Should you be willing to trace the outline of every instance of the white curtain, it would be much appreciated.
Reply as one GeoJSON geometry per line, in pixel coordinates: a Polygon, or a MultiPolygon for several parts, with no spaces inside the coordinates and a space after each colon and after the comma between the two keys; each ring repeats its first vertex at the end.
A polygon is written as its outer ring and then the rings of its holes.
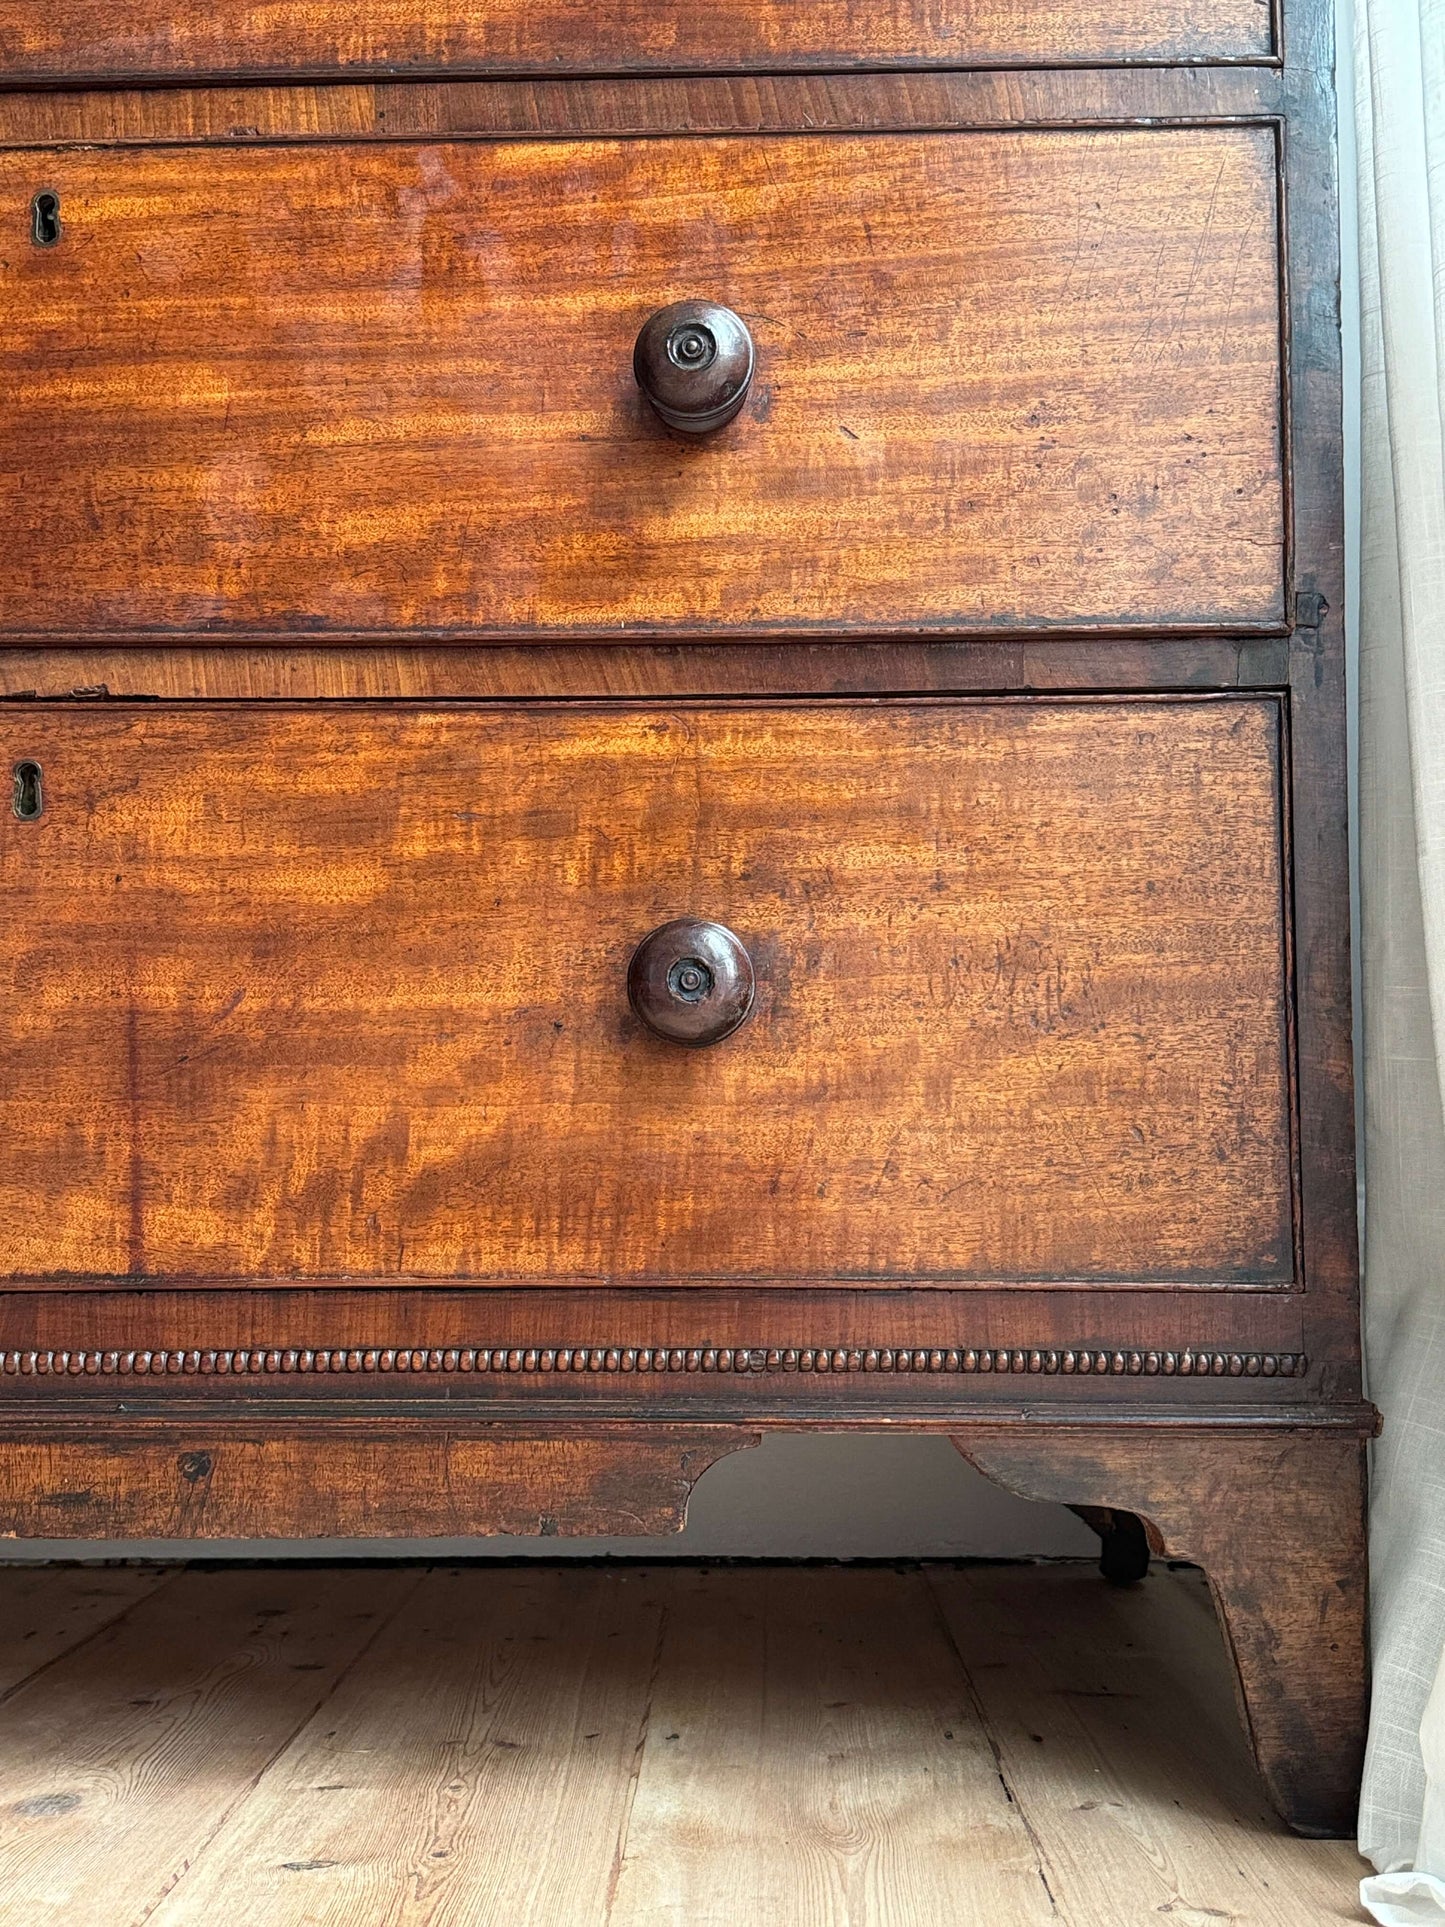
{"type": "Polygon", "coordinates": [[[1445,477],[1445,0],[1357,0],[1355,48],[1358,104],[1363,361],[1360,780],[1366,1201],[1365,1320],[1370,1390],[1386,1421],[1374,1458],[1372,1541],[1374,1704],[1360,1820],[1360,1848],[1382,1873],[1364,1883],[1362,1900],[1380,1923],[1445,1923],[1445,1102],[1445,477]]]}

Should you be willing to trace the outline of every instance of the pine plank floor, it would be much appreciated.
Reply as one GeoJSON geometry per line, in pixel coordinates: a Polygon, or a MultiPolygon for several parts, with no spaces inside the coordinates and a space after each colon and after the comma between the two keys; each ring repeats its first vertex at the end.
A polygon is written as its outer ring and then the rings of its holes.
{"type": "Polygon", "coordinates": [[[1085,1564],[876,1566],[479,1564],[0,1569],[0,1924],[12,1927],[693,1927],[1302,1927],[1363,1920],[1355,1894],[1364,1867],[1348,1844],[1295,1841],[1264,1807],[1238,1730],[1223,1648],[1199,1574],[1157,1569],[1140,1588],[1114,1591],[1085,1564]]]}

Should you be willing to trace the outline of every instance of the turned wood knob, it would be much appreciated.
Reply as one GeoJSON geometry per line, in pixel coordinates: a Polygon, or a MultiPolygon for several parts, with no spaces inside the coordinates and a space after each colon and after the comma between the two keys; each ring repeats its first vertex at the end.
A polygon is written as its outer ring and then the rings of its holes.
{"type": "Polygon", "coordinates": [[[732,420],[744,404],[754,371],[754,344],[747,326],[733,310],[710,302],[691,300],[672,304],[652,314],[639,333],[634,350],[634,371],[638,386],[661,418],[669,425],[684,432],[701,434],[716,430],[732,420]]]}
{"type": "Polygon", "coordinates": [[[688,916],[665,924],[646,937],[634,952],[628,971],[628,993],[634,1011],[658,1036],[690,1047],[717,1043],[738,1028],[748,1015],[754,996],[754,974],[750,957],[738,937],[723,925],[688,916]]]}

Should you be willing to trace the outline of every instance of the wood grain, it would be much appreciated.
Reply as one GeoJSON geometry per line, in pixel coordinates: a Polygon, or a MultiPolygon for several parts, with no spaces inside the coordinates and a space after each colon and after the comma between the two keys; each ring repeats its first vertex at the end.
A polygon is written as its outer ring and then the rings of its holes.
{"type": "Polygon", "coordinates": [[[451,0],[233,0],[209,7],[195,0],[58,0],[42,11],[19,0],[0,3],[1,77],[14,81],[251,74],[543,73],[912,66],[1133,60],[1258,58],[1271,52],[1270,10],[1249,0],[1130,0],[1114,7],[1092,0],[891,0],[675,0],[664,8],[634,0],[571,7],[561,0],[493,0],[469,8],[451,0]]]}
{"type": "Polygon", "coordinates": [[[1146,1436],[1054,1429],[1046,1438],[977,1427],[955,1440],[972,1465],[1025,1497],[1120,1507],[1147,1520],[1157,1549],[1204,1567],[1233,1660],[1242,1715],[1264,1786],[1277,1811],[1298,1831],[1339,1838],[1353,1833],[1365,1738],[1367,1694],[1365,1440],[1310,1430],[1231,1437],[1181,1431],[1146,1436]]]}
{"type": "Polygon", "coordinates": [[[860,1423],[884,1413],[894,1422],[934,1423],[1042,1399],[1079,1411],[1098,1399],[1151,1410],[1247,1405],[1262,1415],[1285,1407],[1358,1424],[1364,1408],[1344,1405],[1330,1377],[1335,1362],[1299,1353],[1312,1293],[1134,1289],[1087,1284],[1044,1292],[1006,1287],[635,1286],[473,1287],[464,1283],[357,1284],[334,1280],[305,1285],[27,1287],[0,1291],[0,1385],[8,1416],[75,1443],[80,1419],[120,1429],[114,1405],[221,1410],[235,1418],[304,1400],[308,1413],[340,1404],[374,1413],[424,1410],[433,1423],[462,1409],[475,1418],[521,1415],[541,1423],[570,1415],[698,1413],[700,1401],[726,1419],[860,1423]],[[725,1327],[735,1348],[717,1346],[717,1327],[725,1327]]]}
{"type": "Polygon", "coordinates": [[[244,1569],[220,1574],[190,1574],[159,1591],[144,1615],[134,1613],[16,1691],[7,1701],[0,1761],[0,1896],[5,1920],[33,1927],[76,1927],[78,1902],[111,1924],[144,1919],[272,1759],[310,1718],[333,1684],[421,1577],[405,1568],[373,1576],[362,1599],[345,1569],[286,1575],[244,1569]]]}
{"type": "Polygon", "coordinates": [[[168,1581],[170,1575],[159,1566],[94,1569],[81,1573],[72,1568],[31,1567],[5,1572],[3,1579],[4,1610],[0,1614],[0,1701],[18,1684],[107,1627],[168,1581]]]}
{"type": "Polygon", "coordinates": [[[1045,1859],[1050,1890],[1065,1898],[1066,1918],[1126,1927],[1159,1927],[1160,1920],[1200,1927],[1220,1920],[1278,1927],[1358,1921],[1347,1847],[1307,1857],[1272,1822],[1230,1702],[1230,1666],[1202,1576],[1193,1571],[1157,1571],[1139,1588],[1101,1587],[1093,1573],[1072,1565],[1044,1578],[1038,1570],[937,1567],[926,1574],[978,1697],[979,1712],[998,1748],[999,1771],[1031,1823],[1045,1859]]]}
{"type": "Polygon", "coordinates": [[[1293,1278],[1277,705],[1267,697],[1141,702],[1008,701],[673,708],[13,707],[4,724],[3,755],[43,765],[45,819],[0,827],[0,962],[13,999],[0,1083],[0,1259],[12,1279],[464,1278],[485,1282],[1109,1281],[1282,1286],[1293,1278]],[[723,918],[750,948],[759,980],[755,1013],[726,1043],[693,1052],[651,1037],[627,1007],[627,958],[649,929],[689,912],[723,918]]]}
{"type": "MultiPolygon", "coordinates": [[[[122,715],[83,782],[66,789],[90,725],[45,717],[67,808],[30,831],[56,883],[6,867],[10,1143],[39,1145],[52,1185],[3,1197],[29,1263],[56,1200],[58,1251],[105,1270],[0,1292],[6,1526],[68,1532],[475,1531],[490,1522],[675,1524],[698,1469],[766,1424],[946,1426],[1027,1491],[1136,1509],[1211,1568],[1273,1795],[1301,1826],[1348,1825],[1360,1729],[1360,1394],[1351,1125],[1339,359],[1332,18],[1322,2],[893,0],[591,8],[430,0],[156,2],[0,0],[0,262],[8,345],[0,370],[0,645],[0,689],[200,698],[638,698],[697,735],[691,698],[1261,687],[1246,733],[1142,737],[1126,783],[1122,725],[1013,759],[992,801],[940,761],[873,797],[871,748],[789,737],[823,789],[781,764],[735,800],[727,757],[694,784],[596,736],[581,795],[563,794],[553,739],[500,756],[526,835],[474,767],[465,717],[448,766],[375,751],[326,795],[299,748],[241,781],[238,731],[221,809],[160,716],[148,750],[122,715]],[[613,1074],[593,966],[625,960],[617,916],[694,879],[741,894],[805,962],[734,1044],[804,1047],[804,1056],[722,1060],[752,1114],[718,1112],[716,1084],[613,1074]],[[686,292],[743,307],[763,353],[754,411],[691,461],[636,408],[624,368],[643,311],[686,292]],[[515,1158],[527,1203],[572,1244],[542,1252],[452,1143],[396,1128],[419,1098],[515,1158]],[[718,1232],[646,1188],[681,1170],[687,1204],[785,1251],[764,1282],[717,1280],[718,1232]],[[446,999],[475,954],[475,888],[507,882],[502,992],[446,999]],[[1032,936],[1039,954],[984,1011],[939,942],[957,907],[971,967],[1032,936]],[[552,981],[584,1012],[551,1037],[519,957],[572,942],[552,981]],[[494,1094],[540,1102],[557,1176],[530,1139],[484,1136],[494,1094]],[[814,1143],[844,1159],[825,1198],[764,1190],[814,1143]],[[1016,1264],[1011,1276],[908,1274],[974,1240],[1016,1264]],[[601,1159],[620,1240],[565,1216],[601,1159]],[[60,245],[31,246],[30,198],[65,174],[60,245]],[[479,1295],[449,1263],[510,1264],[514,1247],[534,1269],[479,1295]],[[1127,940],[1101,977],[1078,937],[1094,923],[1127,940]],[[435,1272],[407,1274],[404,1219],[419,1211],[435,1272]],[[481,1383],[441,1348],[507,1347],[481,1383]],[[917,1204],[960,1172],[995,1200],[917,1204]],[[803,807],[800,896],[778,809],[803,807]],[[788,1370],[789,1350],[827,1345],[841,1369],[788,1370]],[[661,1103],[670,1135],[638,1145],[631,1120],[661,1103]],[[582,1347],[566,1385],[526,1359],[582,1347]],[[600,1064],[606,1107],[568,1140],[600,1064]],[[583,878],[591,926],[553,914],[583,878]],[[577,1255],[623,1266],[541,1283],[577,1255]],[[1038,1277],[1072,1242],[1078,1276],[1038,1277]],[[1101,993],[1098,1030],[1065,992],[1101,993]],[[852,1235],[875,1274],[839,1269],[852,1235]],[[1000,1118],[997,1145],[957,1138],[1000,1118]]],[[[1178,1617],[1132,1666],[1172,1723],[1143,1733],[1111,1688],[1132,1648],[1093,1662],[1046,1613],[996,1596],[974,1705],[1063,1922],[1330,1919],[1351,1858],[1277,1859],[1178,1617]],[[1001,1695],[1002,1660],[1027,1642],[1024,1696],[1001,1695]]],[[[790,1806],[804,1839],[770,1852],[760,1924],[880,1916],[894,1893],[931,1894],[948,1815],[888,1798],[844,1746],[790,1806]],[[896,1834],[917,1861],[875,1880],[896,1834]]],[[[23,1819],[17,1927],[58,1827],[67,1921],[151,1910],[180,1863],[156,1833],[176,1814],[190,1865],[219,1806],[147,1802],[169,1765],[113,1721],[107,1802],[43,1804],[23,1819]],[[143,1849],[113,1883],[104,1828],[136,1788],[143,1849]]],[[[361,1803],[372,1894],[403,1864],[427,1918],[578,1911],[569,1869],[533,1876],[535,1832],[499,1887],[490,1832],[470,1870],[436,1879],[431,1805],[388,1863],[383,1809],[400,1779],[361,1803]]],[[[697,1652],[735,1662],[736,1710],[676,1691],[734,1765],[780,1690],[723,1610],[697,1652]]],[[[773,1820],[746,1783],[679,1876],[696,1913],[730,1897],[773,1820]]],[[[642,1742],[663,1851],[675,1788],[730,1786],[642,1742]]],[[[326,1871],[250,1864],[272,1927],[326,1871]]],[[[569,1781],[597,1865],[616,1799],[569,1781]]],[[[669,1880],[632,1858],[638,1918],[669,1918],[669,1880]]],[[[908,1740],[950,1787],[958,1751],[913,1717],[908,1740]]],[[[807,1674],[803,1609],[760,1617],[807,1674]]],[[[811,1735],[848,1726],[804,1692],[787,1703],[811,1735]]],[[[231,1772],[184,1730],[180,1772],[231,1772]]],[[[273,1735],[277,1669],[259,1663],[260,1731],[273,1735]]],[[[481,1761],[466,1798],[519,1787],[481,1761]]]]}
{"type": "MultiPolygon", "coordinates": [[[[433,1568],[412,1593],[394,1568],[185,1574],[185,1614],[139,1605],[133,1635],[108,1647],[105,1673],[49,1668],[26,1687],[24,1724],[6,1727],[0,1762],[8,1787],[80,1805],[5,1817],[3,1927],[107,1927],[142,1918],[155,1927],[313,1927],[322,1920],[394,1927],[465,1927],[493,1919],[537,1927],[861,1927],[1140,1927],[1165,1921],[1185,1927],[1278,1927],[1351,1920],[1362,1865],[1350,1845],[1291,1840],[1264,1808],[1229,1706],[1229,1670],[1200,1574],[1163,1569],[1125,1596],[1081,1566],[879,1569],[564,1568],[433,1568]],[[358,1651],[354,1614],[366,1614],[376,1636],[358,1651]],[[170,1718],[174,1758],[155,1743],[170,1718]],[[282,1709],[297,1729],[276,1745],[282,1709]]],[[[20,1575],[0,1568],[0,1621],[20,1575]]],[[[72,1570],[55,1578],[84,1589],[94,1576],[72,1570]]]]}
{"type": "Polygon", "coordinates": [[[1275,690],[1314,671],[1311,651],[1282,639],[1178,638],[1093,641],[1083,650],[1075,638],[1052,636],[1017,640],[927,641],[888,640],[647,645],[519,643],[293,647],[229,644],[0,647],[0,692],[11,697],[84,700],[204,697],[219,700],[544,698],[676,698],[726,696],[951,694],[1043,691],[1206,690],[1252,687],[1275,690]]]}
{"type": "Polygon", "coordinates": [[[0,268],[8,351],[0,367],[0,509],[11,532],[0,619],[9,636],[552,636],[1279,627],[1285,615],[1275,135],[1267,127],[611,142],[317,146],[188,151],[11,153],[0,159],[0,201],[13,209],[0,268]],[[759,370],[740,420],[697,443],[663,428],[635,388],[631,343],[651,310],[693,293],[728,303],[755,333],[759,370]],[[28,241],[28,205],[41,188],[60,194],[63,238],[47,249],[28,241]]]}
{"type": "Polygon", "coordinates": [[[971,1714],[969,1696],[927,1595],[886,1570],[834,1572],[824,1590],[813,1572],[766,1569],[745,1574],[705,1571],[673,1580],[672,1607],[610,1918],[617,1926],[687,1921],[690,1927],[732,1927],[737,1921],[855,1921],[877,1927],[960,1920],[1040,1927],[1058,1920],[1025,1820],[995,1770],[988,1737],[971,1714]]]}
{"type": "Polygon", "coordinates": [[[792,133],[1168,123],[1278,118],[1286,109],[1288,81],[1277,67],[1251,65],[927,71],[853,73],[447,80],[307,85],[270,84],[144,87],[0,89],[0,145],[48,146],[82,140],[112,145],[241,144],[259,141],[405,140],[478,135],[511,138],[661,134],[792,133]]]}
{"type": "Polygon", "coordinates": [[[304,1920],[364,1921],[370,1927],[467,1927],[481,1921],[581,1923],[602,1918],[633,1791],[631,1780],[649,1726],[657,1656],[675,1589],[662,1574],[577,1569],[433,1570],[397,1613],[370,1653],[269,1771],[211,1851],[161,1902],[148,1927],[192,1927],[224,1917],[238,1927],[304,1920]]]}
{"type": "Polygon", "coordinates": [[[1288,298],[1292,319],[1290,435],[1295,496],[1295,573],[1312,621],[1297,632],[1301,652],[1291,700],[1292,839],[1302,1180],[1301,1196],[1314,1342],[1337,1362],[1331,1380],[1346,1397],[1359,1382],[1359,1271],[1352,1062],[1349,789],[1339,778],[1348,761],[1344,556],[1344,476],[1340,437],[1342,405],[1333,9],[1302,5],[1291,27],[1292,105],[1285,177],[1290,226],[1288,298]]]}
{"type": "Polygon", "coordinates": [[[178,1428],[142,1428],[122,1444],[74,1433],[62,1442],[11,1434],[0,1451],[0,1536],[44,1538],[284,1539],[297,1537],[642,1536],[681,1531],[692,1485],[717,1458],[757,1443],[757,1434],[726,1426],[614,1428],[587,1436],[540,1436],[464,1419],[443,1427],[288,1425],[256,1413],[250,1427],[217,1426],[213,1418],[193,1417],[178,1428]]]}

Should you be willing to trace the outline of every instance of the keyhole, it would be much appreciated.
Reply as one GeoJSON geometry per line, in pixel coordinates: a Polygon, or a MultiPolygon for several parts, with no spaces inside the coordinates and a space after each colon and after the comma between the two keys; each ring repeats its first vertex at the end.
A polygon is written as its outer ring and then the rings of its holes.
{"type": "Polygon", "coordinates": [[[35,195],[31,205],[32,227],[32,238],[35,245],[45,247],[54,246],[61,239],[60,196],[56,191],[44,190],[35,195]]]}
{"type": "Polygon", "coordinates": [[[28,822],[37,820],[44,812],[41,765],[32,760],[22,760],[14,765],[13,812],[19,820],[28,822]]]}

